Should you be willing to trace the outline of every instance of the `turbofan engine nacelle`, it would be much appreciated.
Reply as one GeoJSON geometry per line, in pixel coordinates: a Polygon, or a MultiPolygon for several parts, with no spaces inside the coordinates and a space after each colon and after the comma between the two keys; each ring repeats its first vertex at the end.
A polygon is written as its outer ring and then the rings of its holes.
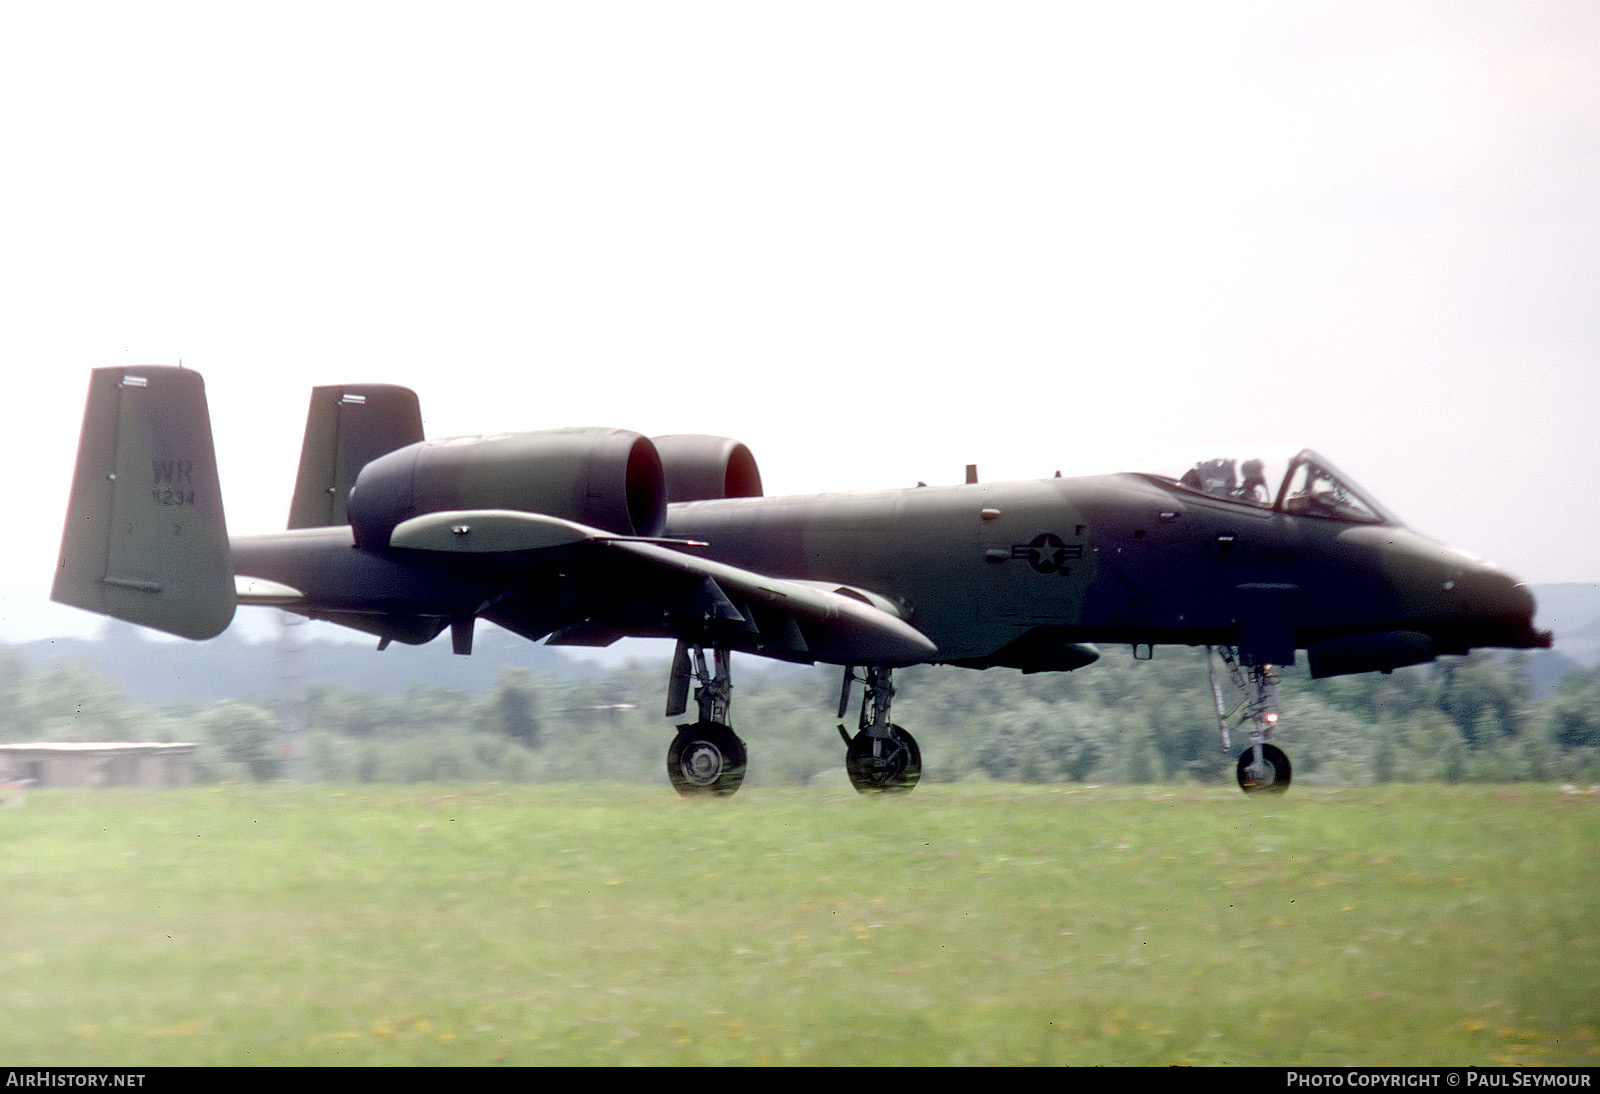
{"type": "Polygon", "coordinates": [[[763,490],[759,470],[753,454],[743,443],[726,437],[691,434],[652,437],[661,458],[667,486],[668,503],[762,496],[763,490]]]}
{"type": "Polygon", "coordinates": [[[598,428],[579,428],[420,441],[375,459],[360,470],[349,496],[348,514],[356,546],[372,549],[387,547],[393,527],[406,519],[427,513],[454,510],[508,509],[559,517],[620,535],[657,536],[664,527],[667,491],[661,459],[649,438],[629,431],[598,428]]]}

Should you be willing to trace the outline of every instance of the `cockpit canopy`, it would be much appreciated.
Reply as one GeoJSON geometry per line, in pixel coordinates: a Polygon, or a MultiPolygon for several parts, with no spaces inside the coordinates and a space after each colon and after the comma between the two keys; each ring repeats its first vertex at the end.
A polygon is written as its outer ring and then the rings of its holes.
{"type": "Polygon", "coordinates": [[[1221,458],[1200,461],[1177,477],[1159,476],[1165,482],[1212,497],[1264,509],[1362,524],[1397,524],[1401,523],[1322,456],[1307,448],[1285,461],[1259,457],[1241,459],[1221,458]]]}

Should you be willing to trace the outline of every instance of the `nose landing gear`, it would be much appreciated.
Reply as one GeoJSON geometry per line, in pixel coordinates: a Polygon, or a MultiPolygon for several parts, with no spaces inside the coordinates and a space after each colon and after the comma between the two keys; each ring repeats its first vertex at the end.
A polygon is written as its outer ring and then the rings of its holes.
{"type": "Polygon", "coordinates": [[[1292,772],[1288,756],[1267,741],[1277,723],[1276,680],[1269,665],[1242,665],[1235,648],[1227,647],[1207,647],[1208,667],[1222,745],[1225,751],[1231,751],[1228,720],[1233,713],[1241,711],[1240,722],[1248,725],[1251,744],[1240,755],[1237,767],[1237,779],[1241,790],[1248,794],[1261,792],[1282,793],[1289,788],[1292,772]],[[1225,708],[1215,660],[1217,653],[1221,656],[1231,681],[1244,695],[1232,712],[1225,708]]]}
{"type": "Polygon", "coordinates": [[[1287,790],[1291,779],[1291,768],[1287,756],[1276,746],[1264,742],[1245,749],[1238,758],[1237,779],[1242,790],[1247,793],[1266,792],[1281,793],[1287,790]]]}

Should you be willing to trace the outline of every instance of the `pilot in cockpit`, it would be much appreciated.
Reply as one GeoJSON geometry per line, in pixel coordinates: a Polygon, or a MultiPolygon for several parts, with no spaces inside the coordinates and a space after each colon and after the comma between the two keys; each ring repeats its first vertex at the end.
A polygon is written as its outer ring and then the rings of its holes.
{"type": "Polygon", "coordinates": [[[1270,503],[1269,489],[1266,480],[1263,461],[1259,459],[1248,459],[1241,465],[1242,479],[1240,487],[1234,496],[1240,500],[1253,504],[1265,506],[1270,503]]]}
{"type": "Polygon", "coordinates": [[[1237,466],[1235,460],[1218,458],[1196,464],[1179,479],[1181,485],[1212,496],[1264,507],[1269,506],[1273,500],[1266,479],[1264,462],[1260,459],[1250,459],[1237,466]],[[1236,473],[1236,465],[1242,475],[1236,473]]]}

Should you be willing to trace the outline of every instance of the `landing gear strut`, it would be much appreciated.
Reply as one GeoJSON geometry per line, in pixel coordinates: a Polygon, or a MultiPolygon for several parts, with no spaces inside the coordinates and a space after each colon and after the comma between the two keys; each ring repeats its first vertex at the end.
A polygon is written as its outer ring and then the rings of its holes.
{"type": "MultiPolygon", "coordinates": [[[[667,772],[674,788],[683,796],[732,795],[741,786],[747,766],[747,748],[728,723],[732,694],[730,651],[714,647],[712,667],[708,669],[705,648],[680,641],[674,656],[666,708],[668,718],[685,713],[692,681],[699,681],[692,694],[700,714],[697,721],[681,725],[667,752],[667,772]]],[[[905,793],[916,787],[923,766],[917,741],[907,732],[889,721],[893,692],[891,668],[871,667],[859,678],[865,683],[857,733],[852,737],[841,723],[839,731],[846,744],[846,770],[852,784],[859,792],[905,793]]],[[[842,720],[849,708],[851,685],[858,679],[853,666],[845,667],[838,714],[842,720]]]]}
{"type": "MultiPolygon", "coordinates": [[[[913,789],[920,779],[922,767],[920,750],[913,736],[889,721],[891,701],[894,691],[891,680],[892,669],[867,668],[858,731],[853,738],[840,723],[839,732],[846,745],[846,770],[852,784],[859,792],[905,793],[913,789]]],[[[856,679],[853,666],[845,666],[838,716],[843,719],[848,709],[851,685],[856,679]]]]}
{"type": "Polygon", "coordinates": [[[690,676],[701,682],[693,694],[699,710],[699,721],[678,726],[678,732],[667,752],[667,772],[674,788],[684,796],[716,795],[725,796],[735,793],[742,783],[747,765],[747,753],[744,743],[728,725],[732,691],[730,654],[726,649],[713,649],[714,672],[708,672],[703,647],[691,647],[680,641],[675,654],[666,713],[670,717],[685,713],[690,676]]]}
{"type": "Polygon", "coordinates": [[[1223,749],[1231,752],[1228,719],[1234,712],[1240,712],[1240,724],[1248,724],[1251,744],[1240,755],[1237,767],[1237,780],[1244,793],[1266,792],[1281,793],[1288,789],[1291,779],[1291,767],[1287,757],[1279,748],[1267,742],[1278,720],[1276,705],[1276,680],[1269,665],[1242,664],[1236,650],[1230,647],[1207,648],[1208,667],[1223,749]],[[1243,693],[1243,698],[1233,711],[1225,709],[1216,663],[1216,654],[1221,656],[1232,683],[1243,693]]]}

